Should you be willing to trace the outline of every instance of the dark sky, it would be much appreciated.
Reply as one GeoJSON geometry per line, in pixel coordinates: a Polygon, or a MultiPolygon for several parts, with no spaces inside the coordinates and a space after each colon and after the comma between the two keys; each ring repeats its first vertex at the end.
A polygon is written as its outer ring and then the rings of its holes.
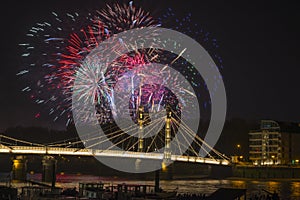
{"type": "MultiPolygon", "coordinates": [[[[146,10],[160,12],[169,6],[180,15],[188,12],[192,13],[192,20],[200,25],[216,38],[220,47],[219,52],[223,59],[224,68],[222,72],[227,93],[228,101],[228,118],[237,117],[247,119],[257,119],[268,118],[285,121],[299,121],[300,106],[299,108],[300,96],[299,89],[300,81],[299,76],[300,72],[299,57],[299,43],[300,6],[294,1],[285,2],[269,1],[252,1],[248,3],[237,1],[224,2],[215,0],[205,1],[161,1],[147,1],[137,1],[144,5],[146,10]]],[[[34,113],[43,108],[34,104],[20,89],[25,85],[15,75],[22,65],[20,56],[21,52],[18,43],[22,43],[28,30],[52,11],[69,11],[99,9],[104,5],[103,1],[97,0],[68,0],[35,1],[31,0],[21,1],[14,0],[2,5],[0,14],[1,26],[1,59],[0,88],[1,92],[0,105],[0,130],[17,125],[47,125],[50,120],[45,118],[34,119],[34,113]]]]}

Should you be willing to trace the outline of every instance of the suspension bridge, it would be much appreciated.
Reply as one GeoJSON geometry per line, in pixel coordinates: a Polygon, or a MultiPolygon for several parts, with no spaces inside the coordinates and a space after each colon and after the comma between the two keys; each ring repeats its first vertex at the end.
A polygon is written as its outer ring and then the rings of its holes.
{"type": "Polygon", "coordinates": [[[143,132],[143,128],[145,120],[145,116],[143,110],[139,110],[138,126],[133,127],[129,127],[125,130],[109,131],[109,133],[104,136],[97,136],[89,134],[84,138],[77,138],[44,144],[21,140],[4,135],[0,135],[0,153],[27,155],[25,154],[46,155],[59,155],[82,156],[95,156],[129,158],[140,158],[158,160],[163,160],[200,163],[203,163],[219,165],[230,165],[230,158],[216,150],[204,141],[196,134],[191,131],[183,122],[179,123],[177,119],[173,117],[171,111],[167,111],[167,115],[157,119],[151,123],[148,133],[143,132]],[[145,149],[145,137],[154,129],[154,125],[160,129],[165,128],[163,133],[157,134],[148,141],[148,145],[145,149]],[[181,142],[176,138],[172,137],[172,132],[178,131],[178,126],[182,126],[182,133],[176,133],[182,135],[185,141],[181,142]],[[108,140],[114,140],[113,145],[102,150],[99,145],[108,140]],[[177,141],[172,144],[176,144],[177,152],[172,153],[171,142],[172,138],[177,141]],[[194,145],[187,148],[188,142],[187,136],[188,138],[193,139],[194,145]],[[158,140],[164,147],[163,152],[155,150],[159,148],[158,140]],[[199,149],[203,150],[206,154],[206,157],[199,156],[199,149]],[[112,148],[118,146],[127,147],[121,150],[116,150],[112,148]],[[183,150],[184,148],[188,150],[189,154],[188,156],[183,150]],[[127,134],[129,131],[134,132],[134,134],[127,134]],[[125,134],[128,136],[124,137],[125,134]]]}
{"type": "MultiPolygon", "coordinates": [[[[110,157],[131,158],[139,158],[159,160],[164,160],[164,153],[148,153],[127,151],[127,152],[116,150],[106,150],[88,149],[65,147],[58,147],[52,146],[38,145],[24,141],[2,135],[0,135],[0,138],[5,139],[9,139],[14,143],[8,144],[5,141],[5,145],[0,143],[0,153],[12,154],[25,155],[31,155],[29,154],[38,155],[58,155],[81,156],[103,156],[110,157]],[[14,145],[16,143],[22,143],[29,144],[28,146],[14,145]]],[[[177,155],[171,155],[171,161],[179,161],[186,162],[203,163],[220,165],[230,165],[229,159],[225,159],[211,158],[210,157],[206,158],[193,156],[177,155]]]]}
{"type": "MultiPolygon", "coordinates": [[[[106,134],[101,136],[97,133],[92,133],[80,138],[75,138],[44,144],[22,140],[5,135],[0,135],[0,154],[21,155],[38,155],[53,156],[57,155],[64,156],[89,156],[115,158],[142,159],[161,161],[161,163],[180,162],[186,162],[213,165],[230,165],[231,163],[229,158],[212,147],[204,141],[201,137],[196,134],[183,122],[179,123],[178,119],[171,111],[167,109],[167,114],[154,120],[148,125],[147,129],[144,128],[147,120],[147,117],[141,107],[138,112],[137,123],[132,126],[122,130],[118,129],[113,125],[106,129],[106,134]],[[112,145],[102,149],[100,145],[107,141],[112,141],[112,145]],[[155,127],[162,131],[150,137],[148,136],[154,131],[155,127]],[[199,149],[206,153],[206,156],[200,156],[199,149]],[[181,135],[179,140],[177,135],[181,135]]],[[[20,159],[14,162],[21,163],[20,159]]]]}

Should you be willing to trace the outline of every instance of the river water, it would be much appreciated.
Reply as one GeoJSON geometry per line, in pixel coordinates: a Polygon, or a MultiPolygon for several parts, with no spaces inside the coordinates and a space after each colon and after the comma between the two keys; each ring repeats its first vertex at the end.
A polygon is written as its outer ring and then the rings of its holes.
{"type": "MultiPolygon", "coordinates": [[[[222,180],[208,179],[190,179],[188,180],[161,180],[160,183],[161,188],[167,191],[171,191],[177,188],[179,193],[183,193],[204,194],[208,195],[212,193],[218,189],[223,187],[238,188],[246,188],[248,197],[255,194],[266,194],[263,189],[271,192],[276,191],[279,195],[281,199],[294,200],[300,200],[300,184],[299,180],[264,180],[242,179],[226,179],[222,180]]],[[[154,185],[154,181],[133,180],[127,179],[123,179],[115,177],[104,177],[89,175],[83,175],[79,174],[75,175],[65,174],[58,174],[57,177],[57,186],[64,188],[69,188],[78,187],[80,182],[97,182],[101,181],[104,183],[113,184],[115,185],[119,183],[136,184],[143,184],[154,185]]],[[[35,174],[33,175],[29,175],[28,179],[29,178],[36,181],[41,181],[41,174],[35,174]]]]}

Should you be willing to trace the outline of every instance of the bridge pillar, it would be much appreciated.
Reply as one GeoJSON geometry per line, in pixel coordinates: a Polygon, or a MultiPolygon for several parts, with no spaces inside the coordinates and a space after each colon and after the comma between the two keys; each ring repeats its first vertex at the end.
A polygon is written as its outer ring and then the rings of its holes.
{"type": "Polygon", "coordinates": [[[166,116],[165,133],[165,139],[164,156],[164,161],[163,161],[167,166],[170,163],[171,159],[171,127],[171,118],[172,112],[170,106],[167,106],[166,109],[166,116]]]}
{"type": "Polygon", "coordinates": [[[143,135],[144,135],[143,131],[144,115],[144,108],[143,106],[139,106],[138,111],[138,122],[139,126],[138,141],[139,139],[138,146],[138,152],[143,152],[144,150],[144,142],[143,135]]]}
{"type": "Polygon", "coordinates": [[[162,163],[161,178],[167,180],[172,180],[173,178],[173,167],[174,163],[168,163],[168,165],[166,165],[163,163],[162,163]]]}
{"type": "Polygon", "coordinates": [[[27,160],[25,156],[17,156],[11,161],[13,161],[12,170],[12,181],[15,182],[22,182],[26,180],[27,168],[27,160]]]}
{"type": "Polygon", "coordinates": [[[155,192],[159,192],[160,188],[160,170],[156,170],[155,173],[155,192]]]}
{"type": "Polygon", "coordinates": [[[164,156],[162,164],[162,174],[164,178],[164,179],[171,180],[173,177],[173,164],[171,164],[171,119],[172,113],[171,109],[169,105],[167,105],[166,108],[166,114],[165,133],[165,141],[164,152],[164,156]]]}
{"type": "Polygon", "coordinates": [[[56,177],[56,170],[57,160],[52,156],[44,156],[42,162],[42,181],[45,182],[50,182],[52,183],[52,187],[55,187],[56,177]]]}

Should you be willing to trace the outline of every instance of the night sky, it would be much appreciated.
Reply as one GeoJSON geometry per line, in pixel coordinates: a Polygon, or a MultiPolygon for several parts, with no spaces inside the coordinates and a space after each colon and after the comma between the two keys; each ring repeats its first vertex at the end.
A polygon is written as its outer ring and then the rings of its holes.
{"type": "MultiPolygon", "coordinates": [[[[158,14],[170,6],[179,16],[191,12],[193,21],[199,24],[215,38],[220,46],[218,51],[223,59],[224,68],[222,72],[227,93],[228,105],[227,118],[260,119],[266,118],[284,121],[299,121],[300,105],[299,107],[300,97],[299,89],[300,81],[299,49],[300,43],[299,37],[300,13],[300,6],[294,1],[281,3],[272,1],[252,1],[248,3],[238,1],[222,2],[214,1],[148,1],[136,1],[137,4],[144,5],[144,9],[158,14]]],[[[1,92],[0,105],[0,130],[2,131],[11,126],[22,125],[28,126],[32,125],[39,126],[61,126],[42,116],[39,120],[34,118],[35,113],[44,108],[34,104],[27,95],[20,91],[26,84],[17,78],[16,74],[21,68],[21,49],[17,44],[24,42],[26,32],[36,23],[50,15],[51,11],[63,11],[70,12],[84,9],[88,10],[99,9],[105,5],[103,1],[91,0],[61,1],[63,0],[40,1],[29,0],[25,1],[16,1],[8,1],[1,6],[0,18],[1,22],[1,60],[0,87],[1,92]]]]}

